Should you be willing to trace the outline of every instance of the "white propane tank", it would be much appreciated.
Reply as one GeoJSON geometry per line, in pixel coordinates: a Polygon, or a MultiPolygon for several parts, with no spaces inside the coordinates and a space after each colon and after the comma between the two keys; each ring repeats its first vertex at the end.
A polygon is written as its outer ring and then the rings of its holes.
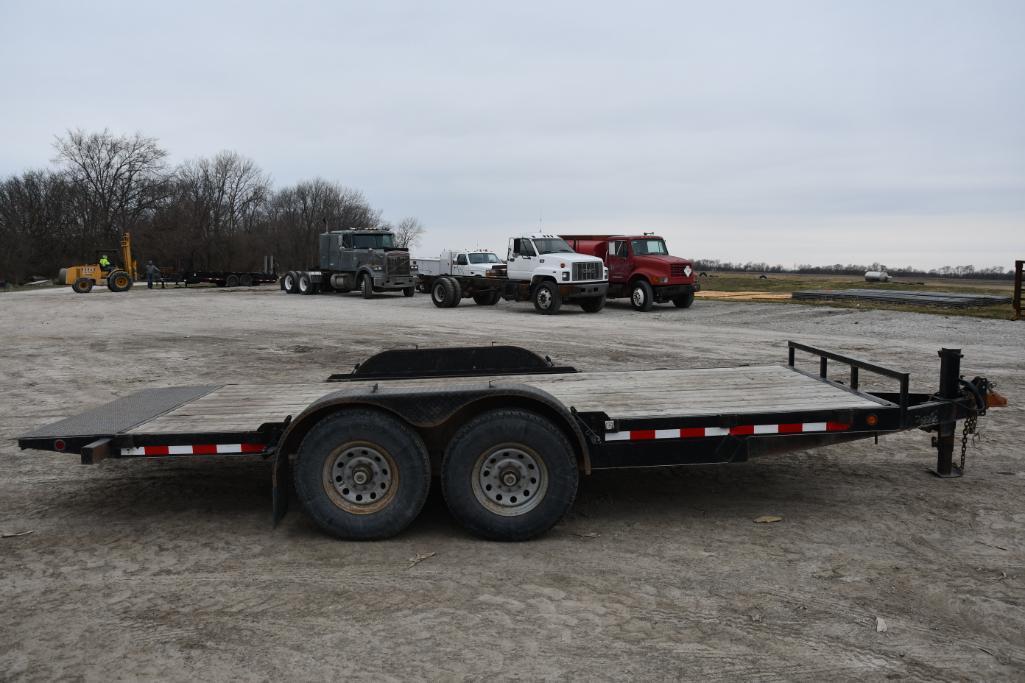
{"type": "Polygon", "coordinates": [[[871,282],[890,282],[890,275],[885,271],[867,271],[864,276],[866,281],[871,282]]]}

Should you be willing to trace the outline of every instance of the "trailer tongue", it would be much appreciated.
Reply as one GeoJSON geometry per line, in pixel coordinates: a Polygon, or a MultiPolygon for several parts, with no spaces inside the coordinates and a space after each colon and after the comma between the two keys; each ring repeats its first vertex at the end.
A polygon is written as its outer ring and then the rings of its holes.
{"type": "Polygon", "coordinates": [[[939,392],[911,393],[909,374],[790,341],[786,366],[580,373],[514,346],[385,351],[367,360],[348,375],[333,375],[321,384],[215,385],[145,390],[75,416],[39,428],[19,438],[19,447],[79,454],[86,465],[108,458],[261,455],[274,458],[275,520],[285,513],[292,482],[304,509],[327,532],[349,539],[383,538],[400,532],[416,517],[425,500],[432,473],[440,476],[446,501],[459,522],[481,537],[517,541],[541,534],[560,520],[575,498],[579,475],[595,469],[741,462],[751,457],[862,439],[916,428],[936,433],[938,476],[960,477],[963,467],[953,465],[956,423],[966,419],[966,433],[998,398],[985,378],[961,379],[959,350],[942,349],[939,392]],[[861,372],[877,374],[895,383],[895,392],[862,391],[861,372]],[[819,359],[814,373],[797,367],[797,352],[819,359]],[[830,361],[846,368],[846,384],[830,378],[830,361]]]}

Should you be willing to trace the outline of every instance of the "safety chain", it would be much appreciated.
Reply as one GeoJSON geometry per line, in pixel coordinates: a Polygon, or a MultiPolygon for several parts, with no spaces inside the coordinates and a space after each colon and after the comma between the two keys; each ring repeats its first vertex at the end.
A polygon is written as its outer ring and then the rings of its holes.
{"type": "Polygon", "coordinates": [[[965,420],[963,429],[961,449],[960,467],[961,472],[964,473],[965,469],[966,454],[968,446],[968,439],[970,434],[976,433],[978,414],[977,410],[973,409],[965,420]]]}

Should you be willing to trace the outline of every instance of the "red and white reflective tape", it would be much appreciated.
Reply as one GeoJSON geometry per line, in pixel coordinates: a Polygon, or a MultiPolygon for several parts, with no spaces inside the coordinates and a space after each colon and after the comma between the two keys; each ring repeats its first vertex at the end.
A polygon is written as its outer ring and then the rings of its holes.
{"type": "Polygon", "coordinates": [[[850,429],[851,424],[832,422],[817,422],[813,423],[794,423],[751,425],[742,425],[728,428],[708,427],[623,431],[606,433],[604,441],[637,441],[666,439],[699,438],[727,436],[789,434],[844,431],[850,429]]]}
{"type": "Polygon", "coordinates": [[[126,456],[205,455],[260,453],[266,449],[264,444],[243,443],[239,444],[210,444],[188,445],[156,446],[147,446],[121,449],[121,455],[126,456]]]}

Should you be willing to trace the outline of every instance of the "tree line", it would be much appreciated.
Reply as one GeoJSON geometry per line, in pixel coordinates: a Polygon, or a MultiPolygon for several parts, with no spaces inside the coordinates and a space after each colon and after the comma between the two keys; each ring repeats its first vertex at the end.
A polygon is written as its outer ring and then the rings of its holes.
{"type": "Polygon", "coordinates": [[[732,262],[713,259],[696,259],[693,266],[699,271],[708,272],[713,271],[804,274],[851,275],[862,275],[869,271],[884,271],[895,277],[935,277],[973,279],[1013,279],[1014,275],[1013,269],[996,266],[984,268],[977,268],[971,265],[949,266],[926,270],[908,266],[890,268],[878,262],[866,265],[854,264],[837,264],[822,266],[815,266],[808,264],[797,264],[789,268],[779,264],[770,264],[763,262],[732,262]]]}
{"type": "Polygon", "coordinates": [[[160,267],[176,271],[225,270],[261,270],[265,255],[273,255],[280,270],[312,266],[318,262],[318,234],[330,228],[393,228],[400,246],[414,246],[424,233],[424,226],[413,216],[390,225],[360,191],[317,177],[275,190],[268,175],[253,161],[232,150],[170,166],[167,151],[152,137],[76,130],[56,138],[54,166],[9,176],[0,182],[0,279],[19,284],[37,276],[53,277],[62,266],[96,262],[100,250],[115,258],[122,233],[131,232],[134,256],[141,264],[151,259],[160,267]]]}

